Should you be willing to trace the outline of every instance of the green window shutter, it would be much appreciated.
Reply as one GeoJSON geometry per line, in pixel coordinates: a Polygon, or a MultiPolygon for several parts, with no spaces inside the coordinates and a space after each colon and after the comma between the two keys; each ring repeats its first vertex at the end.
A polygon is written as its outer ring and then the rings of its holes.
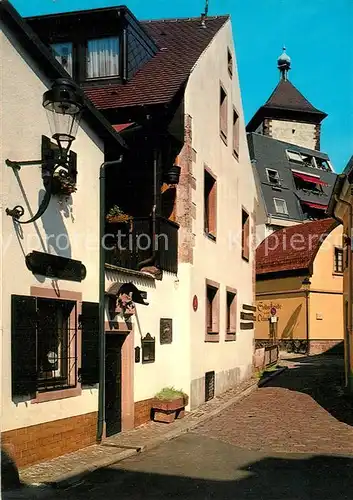
{"type": "Polygon", "coordinates": [[[81,368],[79,371],[79,379],[82,384],[93,385],[99,382],[99,304],[90,302],[82,302],[81,326],[82,330],[81,347],[82,345],[81,356],[81,368]]]}
{"type": "Polygon", "coordinates": [[[11,312],[12,316],[11,327],[11,348],[12,370],[11,376],[12,378],[12,397],[23,396],[30,396],[35,395],[37,388],[36,344],[36,331],[37,317],[36,298],[27,296],[11,295],[11,312]]]}

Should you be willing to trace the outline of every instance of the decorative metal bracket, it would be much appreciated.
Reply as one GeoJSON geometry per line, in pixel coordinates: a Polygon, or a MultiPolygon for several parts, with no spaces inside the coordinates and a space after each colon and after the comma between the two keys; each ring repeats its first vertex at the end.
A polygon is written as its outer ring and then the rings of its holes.
{"type": "Polygon", "coordinates": [[[64,168],[69,176],[76,182],[77,173],[76,162],[76,154],[70,151],[68,157],[62,155],[62,150],[57,146],[51,142],[49,138],[42,136],[42,160],[16,161],[7,159],[5,162],[7,166],[18,172],[22,166],[42,165],[42,177],[45,190],[45,194],[35,215],[28,220],[24,221],[18,220],[25,214],[25,209],[20,204],[11,209],[6,207],[6,214],[14,219],[18,224],[26,224],[34,222],[43,215],[49,205],[51,197],[56,192],[53,192],[53,180],[55,172],[59,168],[64,168]]]}

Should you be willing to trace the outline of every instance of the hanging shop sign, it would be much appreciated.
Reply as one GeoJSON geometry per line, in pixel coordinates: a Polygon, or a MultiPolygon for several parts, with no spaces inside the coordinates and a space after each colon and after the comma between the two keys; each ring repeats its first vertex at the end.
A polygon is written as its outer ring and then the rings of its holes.
{"type": "Polygon", "coordinates": [[[40,275],[51,278],[79,282],[85,279],[86,275],[86,268],[81,261],[71,259],[42,252],[34,251],[25,257],[27,268],[34,274],[40,275]]]}

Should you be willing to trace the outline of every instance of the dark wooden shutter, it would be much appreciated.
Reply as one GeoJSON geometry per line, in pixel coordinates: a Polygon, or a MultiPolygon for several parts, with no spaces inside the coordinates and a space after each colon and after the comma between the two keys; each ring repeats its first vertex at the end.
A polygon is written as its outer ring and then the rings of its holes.
{"type": "Polygon", "coordinates": [[[36,326],[37,320],[36,297],[12,295],[11,300],[12,325],[11,340],[12,378],[12,396],[30,396],[36,394],[37,384],[36,347],[36,326]]]}
{"type": "Polygon", "coordinates": [[[247,260],[249,260],[249,254],[250,254],[249,250],[250,224],[250,220],[249,216],[245,210],[242,210],[242,257],[247,260]]]}
{"type": "Polygon", "coordinates": [[[81,326],[82,330],[82,337],[81,344],[82,348],[81,353],[81,359],[80,380],[82,384],[92,385],[99,382],[99,303],[83,302],[82,305],[81,326]]]}

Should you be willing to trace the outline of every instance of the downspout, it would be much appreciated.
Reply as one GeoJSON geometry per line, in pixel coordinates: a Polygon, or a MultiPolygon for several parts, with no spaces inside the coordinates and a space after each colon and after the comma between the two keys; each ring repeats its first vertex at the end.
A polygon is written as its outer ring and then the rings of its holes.
{"type": "Polygon", "coordinates": [[[309,332],[309,323],[310,325],[309,318],[309,295],[310,291],[309,289],[305,291],[306,297],[306,329],[307,347],[308,345],[307,352],[308,356],[310,353],[310,345],[309,341],[310,337],[309,332]]]}
{"type": "Polygon", "coordinates": [[[99,388],[98,411],[97,440],[100,442],[103,436],[105,417],[105,251],[103,245],[105,229],[105,181],[106,167],[111,166],[115,166],[122,163],[123,157],[121,156],[118,160],[108,161],[101,164],[99,176],[99,261],[99,388]]]}
{"type": "MultiPolygon", "coordinates": [[[[348,386],[349,392],[353,390],[352,384],[351,361],[351,350],[350,343],[351,345],[352,325],[352,281],[353,277],[352,266],[352,248],[351,235],[347,235],[345,244],[346,243],[348,255],[348,294],[347,323],[347,328],[345,324],[346,347],[345,352],[345,367],[346,371],[345,375],[346,379],[346,386],[348,386]]],[[[347,207],[349,216],[348,219],[348,227],[351,232],[352,230],[352,224],[353,218],[352,209],[352,205],[348,202],[340,198],[336,195],[334,195],[335,201],[341,203],[347,207]]]]}

